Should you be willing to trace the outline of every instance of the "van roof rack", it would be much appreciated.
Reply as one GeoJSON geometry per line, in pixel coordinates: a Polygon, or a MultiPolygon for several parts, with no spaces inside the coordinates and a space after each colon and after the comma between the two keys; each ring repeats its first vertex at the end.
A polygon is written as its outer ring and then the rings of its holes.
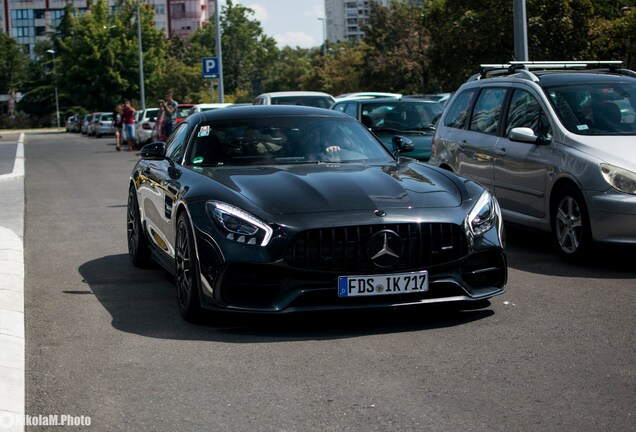
{"type": "Polygon", "coordinates": [[[601,68],[606,68],[613,72],[623,73],[629,75],[626,70],[621,69],[623,61],[617,60],[609,61],[514,61],[504,64],[481,64],[479,73],[472,76],[469,80],[476,80],[494,76],[514,74],[523,71],[526,78],[539,81],[537,77],[529,71],[532,70],[554,70],[581,69],[583,70],[601,68]]]}

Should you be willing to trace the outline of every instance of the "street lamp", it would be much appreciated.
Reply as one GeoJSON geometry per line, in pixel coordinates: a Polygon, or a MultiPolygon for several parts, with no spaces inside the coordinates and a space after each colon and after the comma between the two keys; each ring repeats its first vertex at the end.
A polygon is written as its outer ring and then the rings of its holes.
{"type": "Polygon", "coordinates": [[[326,23],[326,19],[324,18],[316,18],[321,21],[322,21],[323,41],[323,47],[322,52],[323,50],[323,57],[326,53],[326,47],[327,43],[326,38],[326,29],[325,31],[326,23]]]}
{"type": "Polygon", "coordinates": [[[145,100],[144,77],[143,65],[142,44],[141,28],[140,5],[141,0],[137,0],[137,24],[139,61],[139,70],[140,92],[140,98],[141,106],[142,110],[145,110],[145,100]]]}
{"type": "Polygon", "coordinates": [[[60,125],[59,105],[58,94],[57,78],[56,69],[56,64],[55,51],[51,49],[50,49],[46,52],[53,55],[53,71],[54,75],[55,91],[56,114],[57,122],[57,126],[59,129],[60,125]]]}

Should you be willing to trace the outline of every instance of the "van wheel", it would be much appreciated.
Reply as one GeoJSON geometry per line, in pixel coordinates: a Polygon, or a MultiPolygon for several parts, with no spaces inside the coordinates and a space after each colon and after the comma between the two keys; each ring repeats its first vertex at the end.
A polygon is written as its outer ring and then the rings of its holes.
{"type": "Polygon", "coordinates": [[[583,196],[579,190],[572,186],[568,185],[557,191],[551,207],[551,214],[552,230],[554,243],[561,257],[567,261],[578,261],[584,258],[588,253],[592,245],[591,231],[588,214],[583,196]]]}

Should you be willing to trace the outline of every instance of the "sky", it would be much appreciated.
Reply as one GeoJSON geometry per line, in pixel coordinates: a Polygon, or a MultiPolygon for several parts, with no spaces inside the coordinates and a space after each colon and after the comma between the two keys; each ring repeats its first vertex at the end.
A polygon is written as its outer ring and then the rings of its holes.
{"type": "MultiPolygon", "coordinates": [[[[325,17],[324,0],[233,0],[233,4],[241,4],[255,11],[254,18],[260,22],[265,34],[275,39],[279,48],[286,46],[308,48],[321,46],[324,38],[323,27],[323,21],[318,19],[325,17]]],[[[226,4],[225,0],[219,2],[222,8],[226,4]]]]}

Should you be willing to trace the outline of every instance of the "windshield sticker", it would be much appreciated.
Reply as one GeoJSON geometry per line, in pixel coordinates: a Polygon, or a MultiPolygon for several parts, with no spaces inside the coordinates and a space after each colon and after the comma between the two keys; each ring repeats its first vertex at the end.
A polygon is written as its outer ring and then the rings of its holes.
{"type": "Polygon", "coordinates": [[[198,137],[204,137],[209,136],[210,132],[210,126],[201,126],[201,128],[199,132],[198,133],[198,137]]]}
{"type": "Polygon", "coordinates": [[[589,130],[589,126],[586,124],[580,124],[582,125],[577,125],[577,129],[580,131],[587,130],[589,130]]]}
{"type": "Polygon", "coordinates": [[[204,158],[200,156],[196,157],[195,157],[192,162],[194,164],[201,164],[204,160],[204,158]]]}

